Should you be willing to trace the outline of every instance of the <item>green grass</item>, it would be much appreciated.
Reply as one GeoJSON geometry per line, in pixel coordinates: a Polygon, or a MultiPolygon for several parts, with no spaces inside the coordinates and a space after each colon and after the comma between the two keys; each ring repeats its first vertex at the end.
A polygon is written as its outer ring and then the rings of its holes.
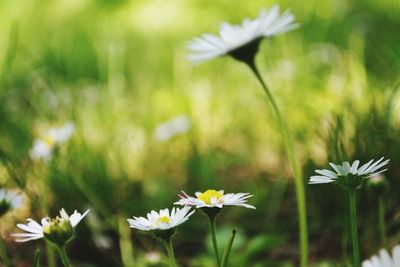
{"type": "MultiPolygon", "coordinates": [[[[48,179],[50,186],[48,194],[52,216],[62,207],[72,210],[90,206],[100,217],[99,225],[83,224],[69,250],[72,262],[79,266],[121,266],[117,218],[144,215],[148,210],[169,207],[182,189],[191,193],[209,188],[251,192],[254,196],[250,201],[258,210],[229,209],[218,218],[220,227],[227,233],[220,237],[227,241],[232,226],[239,227],[229,266],[297,266],[297,229],[294,187],[278,126],[259,86],[246,67],[226,57],[193,67],[187,60],[186,42],[204,32],[216,33],[221,21],[240,22],[243,17],[255,17],[262,7],[271,7],[272,1],[215,1],[132,1],[33,1],[15,0],[0,3],[0,118],[0,186],[23,187],[29,196],[38,196],[37,179],[48,179]],[[76,122],[77,131],[72,140],[62,147],[47,167],[35,165],[28,156],[33,140],[43,129],[69,120],[76,122]],[[154,139],[154,129],[161,123],[184,113],[193,120],[190,132],[163,143],[154,139]],[[106,252],[96,247],[93,236],[101,234],[111,238],[112,245],[106,252]]],[[[312,175],[314,169],[326,166],[326,162],[359,159],[363,161],[384,156],[391,159],[387,176],[390,186],[387,195],[388,248],[399,242],[399,199],[397,191],[400,162],[398,87],[400,68],[400,44],[398,40],[400,9],[397,1],[354,1],[329,0],[300,2],[280,1],[282,9],[290,8],[302,26],[298,30],[264,41],[257,59],[262,75],[268,82],[288,119],[305,177],[312,175]]],[[[351,255],[347,254],[349,237],[345,197],[340,190],[327,185],[307,187],[310,235],[310,261],[317,266],[343,266],[351,255]]],[[[185,266],[213,266],[214,260],[206,238],[206,221],[197,215],[185,225],[176,243],[176,257],[185,266]]],[[[379,249],[375,195],[363,191],[359,203],[362,258],[368,257],[379,249]]],[[[144,253],[155,250],[165,252],[150,238],[131,231],[135,261],[145,267],[144,253]]],[[[19,245],[8,239],[8,249],[16,262],[31,264],[35,250],[42,242],[19,245]]],[[[15,224],[29,217],[40,219],[39,203],[32,201],[5,223],[5,232],[15,232],[15,224]]]]}

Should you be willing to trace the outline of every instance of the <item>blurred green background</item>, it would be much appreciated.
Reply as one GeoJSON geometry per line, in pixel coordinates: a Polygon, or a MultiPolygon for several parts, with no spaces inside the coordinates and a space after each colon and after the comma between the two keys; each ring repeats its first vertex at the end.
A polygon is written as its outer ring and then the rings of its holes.
{"type": "MultiPolygon", "coordinates": [[[[187,61],[186,42],[204,32],[217,33],[221,21],[239,23],[245,17],[255,18],[261,9],[271,7],[274,1],[136,0],[14,0],[0,2],[0,186],[23,189],[27,200],[24,207],[1,221],[1,230],[10,254],[18,266],[30,266],[36,248],[43,248],[43,241],[16,244],[8,234],[16,231],[15,225],[30,217],[38,219],[44,216],[37,199],[39,179],[45,179],[49,185],[47,196],[52,217],[62,206],[68,210],[92,208],[92,216],[78,227],[77,236],[68,249],[75,266],[123,266],[123,258],[126,266],[163,266],[164,250],[152,239],[128,228],[126,218],[145,214],[150,210],[171,207],[181,189],[191,194],[211,188],[223,189],[227,192],[251,192],[254,196],[249,202],[257,207],[256,211],[239,208],[227,208],[218,219],[220,242],[223,246],[232,228],[237,227],[239,231],[230,266],[297,266],[298,250],[297,218],[294,187],[282,140],[273,114],[258,83],[246,67],[230,58],[222,58],[196,66],[187,61]],[[48,163],[39,163],[30,159],[29,152],[35,139],[47,128],[68,122],[75,122],[76,133],[68,143],[63,144],[48,163]],[[190,119],[190,130],[159,141],[154,134],[158,126],[179,116],[190,119]]],[[[400,185],[400,111],[398,87],[400,68],[400,2],[396,0],[333,0],[311,1],[279,1],[282,10],[290,7],[301,27],[295,31],[264,41],[257,59],[263,76],[270,86],[287,118],[295,140],[306,183],[316,168],[328,168],[327,162],[359,159],[363,161],[384,156],[391,159],[386,177],[390,185],[385,195],[388,243],[380,244],[377,228],[377,195],[368,190],[360,191],[359,210],[362,257],[367,258],[382,246],[391,247],[400,240],[400,199],[397,189],[400,185]]],[[[349,257],[346,195],[340,188],[330,185],[306,186],[310,237],[310,260],[314,266],[345,266],[349,257]]],[[[214,261],[208,238],[206,219],[197,213],[182,228],[176,242],[176,254],[181,266],[213,266],[214,261]]]]}

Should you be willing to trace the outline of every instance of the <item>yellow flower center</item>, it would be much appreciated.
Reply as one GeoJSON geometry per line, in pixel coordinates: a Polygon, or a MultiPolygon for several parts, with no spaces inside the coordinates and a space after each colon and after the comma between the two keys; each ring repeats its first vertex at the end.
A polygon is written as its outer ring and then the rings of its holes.
{"type": "Polygon", "coordinates": [[[160,216],[156,222],[156,225],[163,223],[168,224],[172,223],[171,222],[170,218],[167,216],[161,216],[161,218],[160,216]]]}
{"type": "Polygon", "coordinates": [[[69,220],[62,218],[57,217],[48,221],[48,224],[43,227],[43,232],[44,236],[47,240],[52,242],[58,245],[63,245],[73,238],[73,228],[69,220]]]}
{"type": "Polygon", "coordinates": [[[224,195],[219,192],[215,190],[208,190],[198,196],[198,199],[203,201],[204,202],[209,205],[211,204],[211,199],[219,200],[219,199],[224,195]]]}
{"type": "Polygon", "coordinates": [[[44,140],[44,141],[49,147],[53,147],[55,144],[55,140],[52,136],[48,135],[46,136],[45,136],[43,140],[44,140]]]}

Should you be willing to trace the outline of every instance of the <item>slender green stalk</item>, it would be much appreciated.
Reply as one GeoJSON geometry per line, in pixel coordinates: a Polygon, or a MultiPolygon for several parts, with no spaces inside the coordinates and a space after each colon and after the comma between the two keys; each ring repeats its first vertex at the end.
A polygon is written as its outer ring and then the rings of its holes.
{"type": "Polygon", "coordinates": [[[130,234],[129,229],[126,225],[126,219],[122,216],[118,216],[118,224],[119,238],[120,250],[122,262],[124,267],[130,267],[135,266],[135,260],[133,256],[133,247],[130,238],[130,234]]]}
{"type": "Polygon", "coordinates": [[[40,267],[40,251],[38,248],[35,253],[34,260],[34,262],[33,267],[40,267]]]}
{"type": "Polygon", "coordinates": [[[7,254],[6,248],[4,242],[2,238],[0,236],[0,253],[2,254],[0,254],[6,267],[11,267],[13,266],[7,254]]]}
{"type": "Polygon", "coordinates": [[[356,205],[356,191],[350,188],[349,193],[349,199],[350,215],[351,235],[352,239],[353,257],[353,267],[360,267],[359,245],[358,236],[357,222],[356,205]]]}
{"type": "Polygon", "coordinates": [[[295,180],[296,193],[297,199],[297,206],[299,218],[299,222],[300,254],[300,266],[304,267],[308,266],[308,238],[307,219],[307,215],[305,193],[304,182],[302,173],[301,169],[297,163],[296,154],[293,142],[290,135],[288,127],[271,92],[261,76],[254,61],[246,62],[253,72],[261,84],[274,111],[278,121],[281,133],[283,137],[285,146],[291,167],[295,180]]]}
{"type": "MultiPolygon", "coordinates": [[[[37,175],[41,175],[44,176],[40,180],[40,184],[38,200],[40,205],[41,211],[43,216],[47,216],[49,208],[48,209],[49,203],[48,198],[49,194],[47,193],[52,191],[47,187],[49,187],[48,182],[48,170],[47,166],[43,165],[39,165],[39,169],[37,171],[37,175]]],[[[47,266],[50,267],[56,267],[56,263],[55,252],[53,246],[48,242],[46,242],[45,245],[47,262],[47,266]]]]}
{"type": "Polygon", "coordinates": [[[46,255],[47,261],[47,265],[50,267],[56,267],[55,251],[54,251],[53,247],[50,243],[46,241],[45,243],[46,255]]]}
{"type": "Polygon", "coordinates": [[[169,260],[170,267],[177,267],[177,265],[175,259],[173,248],[172,241],[170,238],[169,241],[164,241],[164,243],[166,247],[167,252],[169,260]]]}
{"type": "Polygon", "coordinates": [[[233,229],[231,237],[228,242],[227,246],[226,246],[222,260],[221,267],[226,267],[229,259],[229,257],[233,243],[234,239],[235,239],[236,231],[237,230],[233,229]]]}
{"type": "Polygon", "coordinates": [[[219,254],[217,241],[216,236],[216,216],[207,216],[209,220],[209,228],[211,236],[214,252],[216,258],[217,264],[217,266],[221,266],[221,262],[219,254]]]}
{"type": "Polygon", "coordinates": [[[65,246],[57,246],[57,249],[59,253],[59,255],[61,259],[64,266],[65,267],[71,267],[71,266],[70,262],[66,253],[65,246]]]}
{"type": "Polygon", "coordinates": [[[385,203],[382,195],[379,195],[378,198],[378,211],[379,229],[381,245],[384,246],[386,243],[386,232],[385,213],[385,203]]]}

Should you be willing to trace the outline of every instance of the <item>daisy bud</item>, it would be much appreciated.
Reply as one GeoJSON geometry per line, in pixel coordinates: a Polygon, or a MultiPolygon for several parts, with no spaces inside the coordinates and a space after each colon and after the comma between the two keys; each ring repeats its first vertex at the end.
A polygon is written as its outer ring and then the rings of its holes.
{"type": "Polygon", "coordinates": [[[60,245],[58,246],[63,246],[69,241],[73,238],[74,233],[73,228],[69,220],[62,218],[57,217],[57,218],[51,220],[43,229],[43,233],[45,238],[55,244],[60,245]]]}
{"type": "Polygon", "coordinates": [[[382,175],[378,175],[378,176],[371,178],[368,183],[368,186],[371,190],[372,191],[377,194],[383,194],[387,189],[388,184],[387,183],[386,178],[382,175]]]}

